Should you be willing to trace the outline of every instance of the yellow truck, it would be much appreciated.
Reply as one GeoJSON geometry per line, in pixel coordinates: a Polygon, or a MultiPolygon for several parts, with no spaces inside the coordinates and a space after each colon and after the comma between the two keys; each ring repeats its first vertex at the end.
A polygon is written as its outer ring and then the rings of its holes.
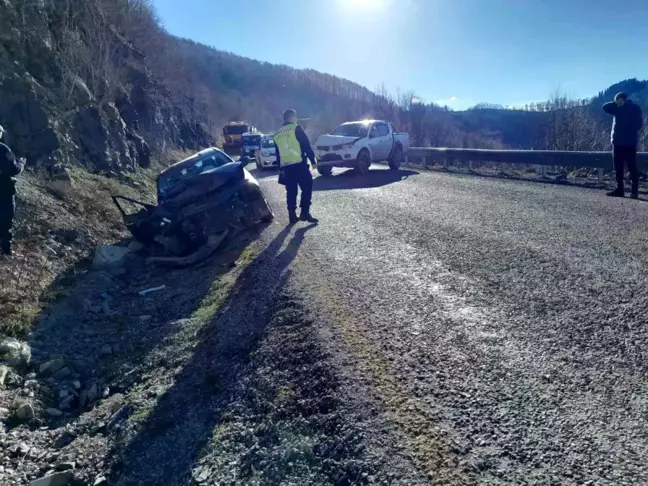
{"type": "Polygon", "coordinates": [[[226,150],[240,148],[242,144],[242,135],[245,133],[257,133],[257,128],[244,121],[231,121],[223,127],[224,147],[226,150]]]}

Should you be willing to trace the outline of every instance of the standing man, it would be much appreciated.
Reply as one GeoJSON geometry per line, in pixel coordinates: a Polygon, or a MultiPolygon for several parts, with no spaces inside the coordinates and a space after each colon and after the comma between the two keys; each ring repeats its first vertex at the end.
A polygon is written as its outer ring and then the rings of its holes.
{"type": "Polygon", "coordinates": [[[283,112],[284,125],[274,135],[277,159],[280,167],[280,182],[285,183],[287,196],[287,205],[290,223],[293,224],[300,220],[318,224],[318,219],[314,218],[310,213],[312,194],[313,181],[308,162],[308,158],[316,165],[316,159],[309,140],[301,126],[297,125],[297,115],[295,110],[290,109],[283,112]],[[300,203],[301,213],[299,219],[296,214],[298,186],[301,190],[301,199],[300,203]]]}
{"type": "Polygon", "coordinates": [[[638,192],[639,174],[636,159],[638,140],[638,133],[643,124],[642,112],[640,107],[629,100],[626,93],[620,92],[615,97],[614,102],[609,102],[603,105],[603,110],[614,117],[611,134],[611,139],[613,146],[613,160],[617,183],[617,189],[606,194],[613,197],[624,197],[624,167],[627,165],[632,181],[631,198],[638,199],[638,192]]]}
{"type": "MultiPolygon", "coordinates": [[[[15,211],[15,181],[14,177],[21,173],[23,168],[21,163],[17,159],[9,147],[0,142],[0,254],[10,256],[12,252],[11,244],[12,240],[12,228],[15,211]]],[[[4,129],[0,125],[0,140],[4,134],[4,129]]]]}

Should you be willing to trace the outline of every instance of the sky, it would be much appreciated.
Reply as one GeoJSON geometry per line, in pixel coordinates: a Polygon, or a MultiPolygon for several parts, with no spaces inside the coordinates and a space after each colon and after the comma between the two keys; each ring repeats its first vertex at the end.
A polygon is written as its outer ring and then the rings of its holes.
{"type": "Polygon", "coordinates": [[[516,106],[547,99],[556,87],[575,98],[589,97],[617,82],[629,78],[648,79],[648,0],[495,0],[152,0],[162,21],[170,33],[251,58],[301,68],[310,68],[348,79],[373,89],[383,83],[391,91],[412,91],[425,102],[436,102],[460,110],[482,102],[516,106]]]}

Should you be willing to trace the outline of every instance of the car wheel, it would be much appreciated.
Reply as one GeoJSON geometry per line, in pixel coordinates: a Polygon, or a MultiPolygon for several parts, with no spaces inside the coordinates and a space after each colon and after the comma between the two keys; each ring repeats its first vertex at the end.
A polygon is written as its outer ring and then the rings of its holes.
{"type": "Polygon", "coordinates": [[[330,176],[332,173],[332,167],[330,166],[324,166],[322,167],[318,166],[317,169],[318,173],[323,176],[330,176]]]}
{"type": "Polygon", "coordinates": [[[371,160],[368,150],[362,150],[359,154],[356,161],[355,169],[358,174],[364,175],[368,173],[371,164],[371,160]]]}
{"type": "Polygon", "coordinates": [[[401,166],[403,159],[403,151],[401,146],[397,145],[394,149],[392,156],[389,161],[389,165],[390,169],[395,170],[399,170],[401,166]]]}

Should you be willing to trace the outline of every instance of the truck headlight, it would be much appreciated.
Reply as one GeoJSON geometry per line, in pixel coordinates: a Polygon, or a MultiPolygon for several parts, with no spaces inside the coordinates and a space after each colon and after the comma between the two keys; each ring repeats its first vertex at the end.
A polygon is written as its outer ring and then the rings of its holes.
{"type": "Polygon", "coordinates": [[[334,145],[332,148],[334,151],[347,149],[351,148],[354,144],[354,142],[350,142],[352,143],[347,143],[338,145],[334,145]]]}

